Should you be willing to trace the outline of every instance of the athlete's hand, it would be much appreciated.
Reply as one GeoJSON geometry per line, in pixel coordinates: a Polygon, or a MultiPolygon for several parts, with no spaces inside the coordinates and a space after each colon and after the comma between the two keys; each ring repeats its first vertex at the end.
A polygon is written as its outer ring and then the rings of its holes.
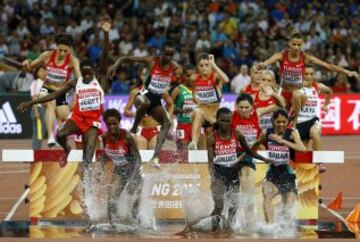
{"type": "Polygon", "coordinates": [[[19,112],[24,112],[25,111],[31,106],[30,102],[22,102],[17,108],[17,110],[21,111],[19,112]]]}
{"type": "Polygon", "coordinates": [[[265,68],[265,65],[263,63],[259,63],[255,66],[257,70],[260,70],[265,68]]]}
{"type": "Polygon", "coordinates": [[[355,71],[351,71],[347,70],[346,73],[347,76],[350,77],[356,77],[354,78],[359,79],[359,73],[358,73],[355,71]]]}
{"type": "Polygon", "coordinates": [[[107,74],[107,78],[108,78],[112,79],[115,75],[116,71],[118,67],[119,66],[115,64],[117,63],[114,64],[108,68],[107,74]]]}
{"type": "Polygon", "coordinates": [[[264,93],[268,96],[270,96],[274,94],[274,89],[273,91],[272,87],[266,85],[262,85],[261,88],[264,93]]]}
{"type": "Polygon", "coordinates": [[[109,32],[111,28],[111,20],[109,16],[106,16],[102,18],[101,23],[102,30],[105,32],[109,32]]]}
{"type": "Polygon", "coordinates": [[[266,159],[263,161],[267,164],[273,164],[276,162],[274,160],[270,159],[266,159]]]}
{"type": "Polygon", "coordinates": [[[22,62],[22,66],[26,68],[28,70],[32,69],[30,67],[30,62],[31,64],[30,60],[25,60],[22,62]]]}
{"type": "Polygon", "coordinates": [[[209,60],[212,65],[215,64],[215,58],[213,54],[209,54],[209,60]]]}
{"type": "Polygon", "coordinates": [[[270,139],[277,142],[281,144],[283,143],[283,141],[282,137],[276,134],[271,134],[270,136],[269,134],[269,139],[270,139]]]}
{"type": "Polygon", "coordinates": [[[323,107],[322,105],[322,109],[325,113],[326,115],[328,113],[329,109],[328,105],[324,105],[323,107]]]}

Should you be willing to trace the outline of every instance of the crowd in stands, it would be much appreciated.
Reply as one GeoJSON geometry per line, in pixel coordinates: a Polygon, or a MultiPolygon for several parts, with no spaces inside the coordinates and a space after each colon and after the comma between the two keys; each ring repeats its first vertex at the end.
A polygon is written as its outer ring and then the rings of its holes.
{"type": "MultiPolygon", "coordinates": [[[[67,33],[73,37],[73,52],[79,59],[87,57],[97,64],[101,53],[101,43],[103,36],[99,23],[102,16],[109,15],[113,21],[110,33],[111,49],[108,57],[110,65],[121,55],[145,56],[158,54],[163,43],[169,39],[177,45],[174,60],[184,65],[193,63],[197,54],[203,51],[207,51],[215,55],[218,64],[232,80],[230,84],[224,86],[224,92],[238,93],[241,88],[249,82],[248,71],[255,62],[265,60],[276,52],[286,47],[287,37],[293,28],[299,29],[305,37],[304,50],[326,61],[359,72],[360,68],[360,6],[357,0],[334,1],[306,0],[302,1],[290,0],[127,0],[86,0],[82,1],[70,0],[5,0],[0,2],[0,58],[5,57],[21,61],[27,59],[34,60],[43,51],[55,48],[55,36],[60,33],[67,33]]],[[[334,91],[345,92],[360,92],[359,80],[317,69],[316,79],[333,87],[334,91]]],[[[0,74],[0,92],[29,92],[32,77],[27,73],[21,72],[0,74]]],[[[127,94],[137,71],[127,66],[120,69],[114,80],[109,80],[108,93],[119,94],[127,94]],[[129,80],[128,84],[120,82],[117,79],[129,80]]],[[[278,68],[273,66],[276,74],[278,68]]]]}

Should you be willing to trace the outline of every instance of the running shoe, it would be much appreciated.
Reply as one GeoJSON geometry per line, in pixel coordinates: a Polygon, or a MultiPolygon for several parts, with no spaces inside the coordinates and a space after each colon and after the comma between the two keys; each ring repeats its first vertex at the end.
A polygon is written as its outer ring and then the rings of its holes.
{"type": "Polygon", "coordinates": [[[56,142],[53,136],[49,136],[47,143],[48,147],[51,147],[49,148],[56,146],[56,142]]]}
{"type": "Polygon", "coordinates": [[[198,148],[197,149],[197,144],[196,143],[192,141],[193,142],[190,142],[188,146],[188,150],[197,150],[198,148]]]}

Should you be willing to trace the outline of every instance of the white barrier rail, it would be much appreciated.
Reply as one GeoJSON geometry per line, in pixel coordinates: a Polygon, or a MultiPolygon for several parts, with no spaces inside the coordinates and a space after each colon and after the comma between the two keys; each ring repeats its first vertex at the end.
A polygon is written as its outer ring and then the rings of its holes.
{"type": "MultiPolygon", "coordinates": [[[[2,151],[2,162],[32,162],[42,160],[40,159],[36,159],[35,154],[36,151],[27,149],[6,149],[2,151]]],[[[344,151],[313,151],[307,153],[311,160],[308,160],[307,163],[344,163],[344,151]]],[[[193,163],[207,163],[208,161],[207,150],[189,150],[182,161],[182,162],[193,163]]],[[[78,162],[82,161],[82,150],[72,150],[68,157],[68,162],[78,162]]],[[[152,157],[154,150],[140,150],[140,154],[143,162],[148,162],[152,157]]],[[[181,154],[177,151],[168,151],[169,153],[164,156],[169,156],[170,162],[174,158],[176,154],[181,154]]],[[[256,153],[268,158],[267,151],[259,151],[256,153]]],[[[50,155],[53,150],[42,151],[50,155]]],[[[255,159],[255,162],[260,163],[264,163],[260,160],[255,159]]],[[[92,160],[95,161],[95,154],[92,160]]],[[[299,151],[297,154],[301,154],[299,151]]]]}

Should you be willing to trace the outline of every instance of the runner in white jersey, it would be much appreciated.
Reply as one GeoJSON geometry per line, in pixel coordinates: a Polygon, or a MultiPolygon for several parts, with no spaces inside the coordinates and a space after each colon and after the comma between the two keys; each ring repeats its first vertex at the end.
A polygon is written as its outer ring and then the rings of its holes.
{"type": "MultiPolygon", "coordinates": [[[[305,72],[304,85],[302,89],[306,97],[306,99],[299,113],[297,121],[297,128],[300,134],[301,139],[307,147],[308,149],[317,150],[321,150],[321,129],[320,116],[321,108],[327,113],[328,107],[332,94],[332,89],[328,87],[321,83],[316,83],[314,80],[314,68],[310,66],[306,66],[305,72]],[[321,106],[319,96],[321,93],[325,94],[325,102],[322,107],[321,106]]],[[[326,170],[324,166],[319,165],[319,172],[325,172],[326,170]]]]}

